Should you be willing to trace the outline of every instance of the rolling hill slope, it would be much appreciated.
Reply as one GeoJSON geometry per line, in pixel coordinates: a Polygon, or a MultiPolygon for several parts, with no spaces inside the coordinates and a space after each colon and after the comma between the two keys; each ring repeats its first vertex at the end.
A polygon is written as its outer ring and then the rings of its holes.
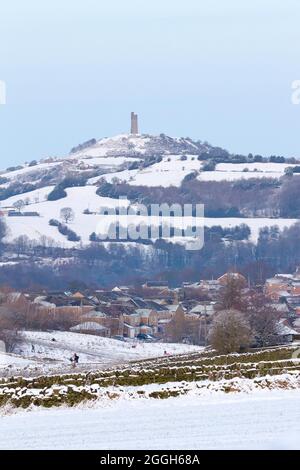
{"type": "MultiPolygon", "coordinates": [[[[131,186],[148,187],[160,186],[163,188],[180,187],[185,178],[192,174],[200,181],[230,181],[255,178],[281,178],[285,173],[285,168],[293,164],[261,162],[247,163],[218,163],[213,171],[203,171],[203,155],[221,153],[226,159],[226,151],[186,138],[171,138],[163,134],[159,136],[141,135],[128,135],[124,134],[109,138],[104,138],[97,141],[93,140],[74,148],[68,156],[61,158],[50,158],[2,171],[0,177],[0,190],[1,206],[5,213],[20,199],[27,203],[23,211],[38,212],[41,217],[6,217],[8,232],[4,241],[10,243],[20,236],[25,235],[31,240],[37,241],[42,237],[47,237],[64,248],[79,246],[78,242],[69,241],[54,227],[49,225],[50,219],[60,219],[60,210],[64,207],[72,208],[76,216],[70,227],[80,238],[80,243],[88,244],[91,233],[106,228],[115,218],[109,217],[105,219],[98,215],[102,207],[117,207],[119,203],[118,199],[101,197],[96,194],[97,187],[103,179],[112,184],[126,183],[131,186]],[[48,195],[68,177],[75,178],[82,178],[83,183],[75,187],[66,188],[66,197],[53,201],[47,201],[48,195]],[[83,214],[87,209],[91,214],[83,214]]],[[[262,217],[253,218],[206,218],[205,225],[209,227],[216,225],[227,227],[233,227],[245,222],[251,229],[251,240],[256,242],[260,227],[276,225],[280,227],[291,226],[298,219],[270,219],[262,217]]]]}

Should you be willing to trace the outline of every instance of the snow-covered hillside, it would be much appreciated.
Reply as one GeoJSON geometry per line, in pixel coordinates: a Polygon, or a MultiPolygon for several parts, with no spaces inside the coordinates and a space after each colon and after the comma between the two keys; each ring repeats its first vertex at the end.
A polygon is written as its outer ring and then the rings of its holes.
{"type": "Polygon", "coordinates": [[[75,352],[79,353],[81,362],[88,363],[96,362],[100,365],[108,365],[121,363],[127,361],[163,356],[166,349],[172,354],[177,354],[200,351],[204,348],[182,344],[148,343],[136,341],[135,343],[129,342],[124,342],[109,338],[105,338],[97,336],[70,332],[61,332],[57,331],[49,332],[40,332],[28,331],[22,333],[24,341],[20,347],[22,352],[22,356],[30,359],[39,358],[56,360],[68,363],[69,357],[75,352]],[[32,345],[34,345],[34,351],[32,351],[32,345]]]}
{"type": "MultiPolygon", "coordinates": [[[[76,151],[63,158],[50,158],[24,165],[24,167],[2,172],[0,186],[1,206],[5,213],[20,199],[27,203],[23,211],[37,212],[40,216],[15,217],[6,217],[8,232],[5,240],[8,244],[21,235],[27,235],[29,239],[37,241],[45,237],[62,247],[74,247],[89,243],[91,233],[106,233],[109,225],[117,219],[113,216],[99,216],[100,209],[104,207],[119,207],[119,200],[101,197],[96,194],[98,182],[102,178],[113,184],[125,182],[133,186],[144,186],[148,187],[159,186],[166,188],[172,186],[179,187],[186,176],[194,172],[200,181],[210,181],[235,180],[245,178],[279,178],[283,176],[286,168],[294,165],[282,163],[219,163],[214,171],[202,171],[204,162],[198,159],[199,154],[214,149],[210,145],[182,138],[172,138],[167,136],[133,135],[122,134],[111,138],[104,138],[76,151]],[[75,219],[68,226],[81,238],[80,243],[68,241],[66,237],[60,234],[57,228],[48,224],[51,219],[60,219],[60,210],[65,207],[73,208],[75,219]],[[70,175],[81,176],[87,181],[86,186],[68,187],[66,190],[67,196],[55,201],[48,201],[47,198],[56,185],[70,175]],[[153,158],[148,165],[143,161],[149,157],[153,158]],[[87,210],[91,211],[89,215],[82,213],[87,210]]],[[[290,226],[297,221],[293,219],[269,219],[265,218],[245,219],[214,218],[205,220],[203,224],[207,226],[218,225],[229,228],[245,222],[251,229],[251,240],[256,241],[261,227],[275,225],[281,228],[290,226]]],[[[174,220],[176,226],[180,226],[181,221],[174,220]]],[[[186,220],[185,226],[189,225],[192,220],[186,220]]],[[[152,219],[154,225],[160,221],[152,219]]],[[[129,222],[137,221],[134,217],[129,222]]],[[[121,224],[124,225],[124,220],[120,219],[121,224]]],[[[127,202],[120,203],[126,206],[127,202]]]]}
{"type": "Polygon", "coordinates": [[[0,377],[1,375],[1,369],[13,368],[14,367],[21,370],[29,365],[34,364],[34,361],[32,361],[24,357],[15,355],[2,353],[0,351],[0,377]]]}
{"type": "MultiPolygon", "coordinates": [[[[69,242],[64,236],[60,234],[57,228],[49,225],[49,220],[54,219],[60,219],[60,210],[64,207],[70,207],[74,210],[75,216],[74,221],[69,223],[70,228],[76,232],[81,238],[83,243],[88,243],[90,234],[97,230],[102,219],[100,215],[86,215],[82,213],[86,209],[99,213],[101,207],[117,207],[120,201],[107,198],[103,198],[96,195],[96,186],[87,186],[67,189],[67,197],[56,201],[46,201],[47,194],[54,188],[52,187],[43,188],[43,191],[37,190],[26,194],[26,196],[32,203],[28,206],[28,210],[32,211],[36,211],[41,215],[38,217],[7,217],[6,220],[9,230],[6,240],[7,242],[11,241],[17,237],[25,234],[32,240],[39,240],[41,236],[46,236],[65,247],[69,247],[79,244],[75,242],[69,242]],[[39,202],[35,202],[35,197],[39,197],[39,202]]],[[[13,196],[4,203],[10,206],[21,197],[13,196]]]]}
{"type": "Polygon", "coordinates": [[[112,137],[101,139],[94,144],[70,155],[75,158],[85,157],[120,156],[142,155],[146,156],[162,154],[170,154],[174,153],[178,154],[187,153],[192,153],[197,155],[201,152],[208,150],[211,147],[207,144],[203,144],[199,142],[195,142],[187,138],[174,138],[162,134],[158,136],[143,134],[136,135],[128,134],[123,134],[112,137]]]}
{"type": "Polygon", "coordinates": [[[0,184],[0,187],[6,187],[9,182],[16,180],[39,181],[38,175],[44,176],[48,172],[56,168],[64,171],[73,170],[82,171],[99,167],[103,167],[110,170],[123,164],[145,159],[145,157],[163,155],[175,155],[192,154],[196,156],[212,147],[207,144],[202,144],[186,138],[174,138],[163,135],[158,136],[146,135],[140,135],[123,134],[108,138],[101,139],[94,144],[79,151],[70,153],[69,155],[56,157],[49,157],[21,165],[0,170],[0,177],[10,181],[0,184]]]}
{"type": "Polygon", "coordinates": [[[94,335],[82,334],[71,332],[62,332],[58,331],[48,332],[24,331],[22,335],[22,340],[18,345],[14,354],[0,354],[0,377],[15,374],[30,375],[58,373],[63,373],[72,371],[70,359],[75,351],[79,356],[79,370],[101,369],[143,359],[163,357],[166,350],[171,355],[203,351],[203,347],[173,343],[146,343],[139,340],[124,342],[110,338],[105,338],[94,335]]]}
{"type": "MultiPolygon", "coordinates": [[[[201,170],[202,164],[195,155],[185,155],[183,160],[182,156],[176,155],[170,155],[162,158],[162,160],[146,168],[127,170],[125,170],[102,176],[109,182],[113,182],[115,177],[120,181],[128,183],[132,185],[152,187],[153,186],[160,186],[165,187],[174,186],[179,187],[186,176],[192,172],[201,170]]],[[[96,177],[89,180],[92,185],[100,179],[96,177]]]]}
{"type": "MultiPolygon", "coordinates": [[[[78,246],[80,242],[70,242],[58,231],[57,227],[48,225],[51,219],[60,219],[60,210],[65,207],[71,207],[75,214],[75,219],[67,225],[81,237],[82,244],[88,244],[90,235],[94,232],[103,234],[107,233],[110,225],[118,219],[124,227],[127,219],[128,224],[142,221],[146,222],[148,218],[140,216],[130,216],[100,215],[100,208],[116,208],[120,206],[128,207],[129,201],[101,197],[96,194],[97,187],[92,185],[82,187],[68,188],[66,197],[56,201],[48,201],[46,197],[54,187],[47,187],[27,193],[26,197],[30,202],[26,210],[38,212],[41,216],[15,217],[6,217],[6,222],[9,230],[5,240],[11,242],[21,235],[26,235],[32,240],[39,241],[42,236],[46,236],[62,247],[78,246]],[[85,209],[89,209],[90,214],[84,214],[85,209]]],[[[297,219],[239,218],[205,218],[200,222],[208,228],[217,225],[224,227],[232,227],[245,223],[251,228],[251,240],[256,241],[261,227],[277,225],[281,228],[290,226],[295,223],[297,219]]],[[[6,205],[11,206],[21,196],[14,196],[5,201],[6,205]]],[[[190,217],[185,218],[184,227],[192,225],[194,220],[190,217]]],[[[181,227],[182,221],[175,217],[173,220],[176,227],[181,227]]],[[[159,225],[159,217],[151,217],[151,223],[159,225]]]]}
{"type": "Polygon", "coordinates": [[[123,167],[132,162],[140,162],[139,158],[121,156],[115,157],[109,157],[101,156],[93,158],[81,156],[77,158],[50,159],[49,161],[42,161],[33,166],[27,164],[22,168],[11,171],[2,171],[0,177],[7,179],[4,183],[0,184],[0,189],[4,189],[15,183],[28,183],[43,187],[49,180],[55,184],[61,181],[66,176],[71,173],[83,174],[94,172],[100,174],[123,169],[123,167]]]}

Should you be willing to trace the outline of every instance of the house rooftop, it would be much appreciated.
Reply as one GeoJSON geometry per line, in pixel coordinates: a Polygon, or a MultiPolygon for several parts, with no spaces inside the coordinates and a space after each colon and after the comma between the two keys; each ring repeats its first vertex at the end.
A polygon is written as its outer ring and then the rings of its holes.
{"type": "Polygon", "coordinates": [[[70,328],[71,331],[101,331],[108,330],[108,328],[96,322],[84,322],[79,324],[78,324],[73,327],[70,328]]]}
{"type": "Polygon", "coordinates": [[[277,324],[276,328],[277,332],[277,334],[282,335],[299,335],[299,332],[292,328],[288,325],[283,322],[285,321],[280,320],[277,324]]]}
{"type": "Polygon", "coordinates": [[[151,309],[139,309],[141,308],[137,309],[136,308],[135,313],[140,315],[143,316],[149,316],[150,314],[153,310],[151,309]]]}
{"type": "Polygon", "coordinates": [[[195,306],[191,309],[189,313],[194,314],[194,313],[199,314],[207,315],[211,315],[215,312],[215,308],[216,302],[211,302],[213,303],[207,303],[199,304],[195,306]]]}
{"type": "Polygon", "coordinates": [[[165,306],[166,308],[164,309],[172,312],[176,312],[176,310],[181,306],[178,304],[173,304],[171,305],[167,305],[165,306]]]}
{"type": "Polygon", "coordinates": [[[89,312],[84,314],[82,317],[85,318],[90,318],[88,319],[96,318],[94,319],[101,318],[105,318],[107,316],[104,312],[100,311],[97,311],[93,310],[89,312]]]}
{"type": "Polygon", "coordinates": [[[157,281],[153,280],[155,281],[147,281],[144,285],[144,286],[153,288],[168,287],[168,281],[157,281]]]}

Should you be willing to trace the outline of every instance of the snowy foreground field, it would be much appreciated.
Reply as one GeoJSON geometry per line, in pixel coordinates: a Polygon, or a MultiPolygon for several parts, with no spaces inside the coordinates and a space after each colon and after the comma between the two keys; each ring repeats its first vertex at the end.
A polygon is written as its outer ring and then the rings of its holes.
{"type": "Polygon", "coordinates": [[[235,449],[300,449],[300,362],[298,345],[287,346],[250,351],[242,354],[214,355],[212,351],[187,345],[155,343],[151,344],[119,342],[115,340],[73,333],[47,332],[23,332],[20,355],[0,355],[0,449],[235,449]],[[68,363],[69,356],[74,349],[79,353],[83,362],[75,371],[68,363]]]}
{"type": "Polygon", "coordinates": [[[243,393],[226,395],[222,393],[211,396],[186,396],[164,400],[121,400],[109,405],[98,405],[92,408],[42,410],[17,413],[0,418],[0,449],[184,449],[300,449],[300,389],[289,391],[257,391],[250,394],[243,393]]]}

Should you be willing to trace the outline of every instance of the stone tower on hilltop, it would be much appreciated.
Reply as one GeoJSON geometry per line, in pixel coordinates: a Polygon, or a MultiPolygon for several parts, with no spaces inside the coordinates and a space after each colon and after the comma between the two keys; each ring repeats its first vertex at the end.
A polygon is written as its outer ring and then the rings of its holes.
{"type": "Polygon", "coordinates": [[[131,112],[131,134],[138,134],[138,115],[133,112],[131,112]]]}

